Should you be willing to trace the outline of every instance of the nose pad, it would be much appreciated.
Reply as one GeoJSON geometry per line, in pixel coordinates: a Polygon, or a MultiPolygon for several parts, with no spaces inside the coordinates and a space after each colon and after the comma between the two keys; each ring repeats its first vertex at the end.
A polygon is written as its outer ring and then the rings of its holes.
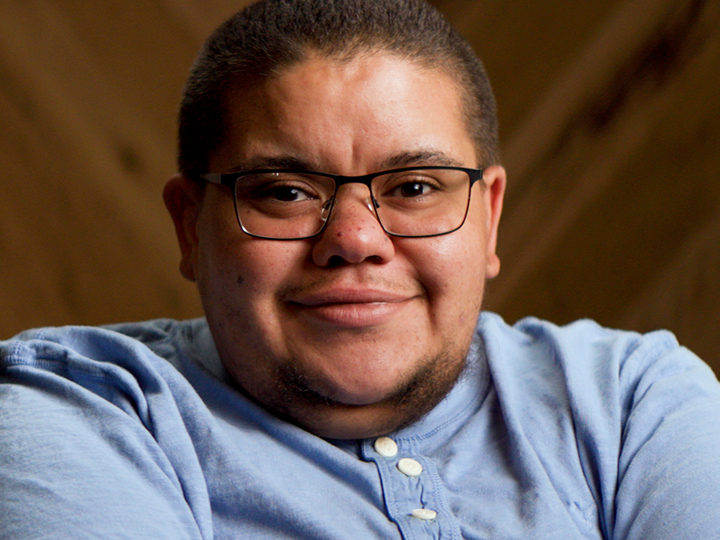
{"type": "Polygon", "coordinates": [[[335,198],[329,198],[323,205],[321,211],[321,219],[324,224],[327,220],[330,214],[333,205],[334,199],[335,198]]]}
{"type": "MultiPolygon", "coordinates": [[[[330,215],[335,201],[335,197],[332,197],[325,202],[322,206],[321,211],[321,220],[325,225],[330,215]]],[[[380,206],[378,202],[371,196],[373,195],[368,195],[365,199],[365,203],[366,207],[370,210],[373,215],[376,215],[376,209],[380,206]]]]}
{"type": "Polygon", "coordinates": [[[377,208],[379,208],[379,204],[371,197],[373,196],[367,196],[365,200],[366,205],[370,211],[374,213],[377,208]]]}

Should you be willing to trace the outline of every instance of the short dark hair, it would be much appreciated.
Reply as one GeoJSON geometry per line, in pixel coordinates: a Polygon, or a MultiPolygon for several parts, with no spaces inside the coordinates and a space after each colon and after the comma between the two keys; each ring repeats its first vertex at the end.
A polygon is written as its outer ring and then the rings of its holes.
{"type": "Polygon", "coordinates": [[[211,35],[201,50],[185,86],[179,114],[178,164],[180,172],[192,178],[208,171],[209,160],[225,138],[225,98],[229,88],[249,87],[309,57],[310,52],[345,62],[364,52],[387,52],[431,68],[442,69],[457,81],[463,94],[465,120],[483,166],[499,162],[499,150],[496,105],[489,81],[481,62],[469,44],[445,18],[424,0],[260,0],[237,13],[211,35]]]}

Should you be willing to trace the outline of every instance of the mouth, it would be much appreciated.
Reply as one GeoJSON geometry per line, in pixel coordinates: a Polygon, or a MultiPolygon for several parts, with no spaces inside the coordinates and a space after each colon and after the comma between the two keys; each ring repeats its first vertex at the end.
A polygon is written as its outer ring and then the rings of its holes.
{"type": "Polygon", "coordinates": [[[321,323],[337,327],[354,328],[365,328],[380,325],[386,323],[399,314],[416,297],[412,295],[400,294],[381,290],[344,288],[328,290],[308,294],[290,301],[290,306],[302,315],[321,323]]]}

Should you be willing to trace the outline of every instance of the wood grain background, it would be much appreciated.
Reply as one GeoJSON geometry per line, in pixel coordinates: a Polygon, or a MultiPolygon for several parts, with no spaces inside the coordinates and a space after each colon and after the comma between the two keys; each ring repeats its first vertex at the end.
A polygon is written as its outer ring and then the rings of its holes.
{"type": "MultiPolygon", "coordinates": [[[[504,161],[511,178],[500,237],[501,275],[491,284],[486,306],[512,321],[531,314],[562,323],[587,316],[607,325],[642,331],[666,327],[720,371],[720,2],[698,0],[437,0],[433,1],[475,45],[494,82],[500,108],[504,161]]],[[[30,326],[101,323],[157,317],[191,317],[202,313],[193,287],[177,273],[178,249],[161,201],[162,185],[174,172],[175,112],[183,80],[199,46],[211,29],[247,2],[222,0],[4,0],[0,5],[0,292],[0,336],[5,337],[30,326]]]]}

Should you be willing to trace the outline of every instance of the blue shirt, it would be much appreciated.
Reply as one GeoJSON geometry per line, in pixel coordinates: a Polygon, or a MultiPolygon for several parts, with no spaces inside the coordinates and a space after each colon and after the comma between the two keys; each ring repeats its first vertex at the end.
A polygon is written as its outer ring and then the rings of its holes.
{"type": "Polygon", "coordinates": [[[104,328],[70,327],[29,331],[0,345],[0,538],[136,539],[491,539],[720,539],[720,386],[709,368],[665,332],[641,335],[604,329],[586,320],[562,328],[531,318],[509,327],[496,314],[482,314],[464,375],[448,396],[420,422],[380,440],[327,441],[274,417],[233,388],[221,365],[205,320],[162,320],[104,328]]]}

